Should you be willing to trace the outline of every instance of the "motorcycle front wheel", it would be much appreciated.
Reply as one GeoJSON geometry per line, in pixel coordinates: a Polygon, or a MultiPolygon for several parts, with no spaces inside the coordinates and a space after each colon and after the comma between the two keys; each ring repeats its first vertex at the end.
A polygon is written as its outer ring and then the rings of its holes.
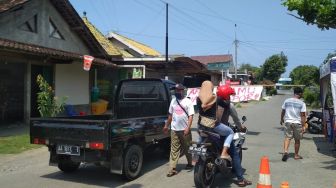
{"type": "Polygon", "coordinates": [[[196,188],[206,188],[211,187],[214,181],[216,173],[216,167],[214,161],[209,158],[208,157],[205,161],[200,157],[195,165],[194,172],[194,181],[196,188]]]}

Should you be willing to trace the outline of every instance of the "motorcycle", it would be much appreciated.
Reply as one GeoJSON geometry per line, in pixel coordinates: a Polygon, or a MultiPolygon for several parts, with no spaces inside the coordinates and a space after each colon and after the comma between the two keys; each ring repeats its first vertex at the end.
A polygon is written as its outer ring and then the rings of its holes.
{"type": "Polygon", "coordinates": [[[308,131],[313,134],[318,134],[322,133],[323,129],[322,121],[323,115],[321,111],[317,111],[313,110],[311,111],[310,111],[309,115],[308,115],[306,123],[308,124],[308,131]]]}
{"type": "MultiPolygon", "coordinates": [[[[197,188],[211,187],[214,181],[216,174],[219,172],[223,174],[228,174],[232,169],[232,162],[226,160],[220,159],[221,152],[223,148],[223,144],[225,137],[221,136],[207,128],[200,128],[199,131],[200,137],[203,139],[199,143],[193,142],[192,146],[189,147],[189,153],[191,153],[193,157],[193,161],[196,161],[194,169],[194,183],[197,188]]],[[[242,150],[246,150],[248,148],[243,148],[246,132],[239,132],[237,127],[233,124],[229,126],[234,130],[234,136],[233,141],[241,160],[242,160],[242,150]]],[[[246,118],[244,115],[242,118],[242,123],[246,122],[246,118]]]]}

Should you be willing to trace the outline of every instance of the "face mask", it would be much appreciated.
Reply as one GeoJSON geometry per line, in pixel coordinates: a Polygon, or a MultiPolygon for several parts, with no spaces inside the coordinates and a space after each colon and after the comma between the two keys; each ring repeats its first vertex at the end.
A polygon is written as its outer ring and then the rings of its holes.
{"type": "Polygon", "coordinates": [[[175,97],[179,100],[183,98],[183,97],[182,93],[175,93],[175,97]]]}

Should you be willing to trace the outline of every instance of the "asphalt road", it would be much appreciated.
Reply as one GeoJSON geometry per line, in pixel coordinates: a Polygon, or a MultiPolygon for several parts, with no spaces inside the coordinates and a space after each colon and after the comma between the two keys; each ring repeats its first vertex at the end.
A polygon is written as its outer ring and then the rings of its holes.
{"type": "MultiPolygon", "coordinates": [[[[287,162],[281,162],[283,139],[283,134],[281,126],[279,125],[280,109],[281,104],[286,96],[275,96],[271,100],[254,103],[242,104],[243,107],[238,109],[240,115],[246,115],[248,119],[246,123],[249,130],[245,145],[249,149],[243,153],[243,168],[246,169],[245,174],[246,178],[250,179],[254,184],[248,187],[256,187],[259,175],[259,170],[260,160],[262,156],[268,156],[270,161],[271,177],[273,187],[280,187],[281,181],[288,181],[290,186],[296,188],[331,188],[336,182],[335,173],[336,167],[335,152],[331,150],[331,145],[327,143],[321,135],[317,135],[305,134],[303,139],[300,153],[304,158],[301,160],[293,160],[293,143],[290,147],[290,157],[287,162]]],[[[177,167],[180,171],[178,175],[168,178],[166,174],[168,167],[168,161],[162,158],[160,152],[152,153],[146,153],[144,167],[142,176],[135,180],[129,182],[117,175],[110,174],[108,169],[91,165],[82,165],[78,171],[72,174],[66,174],[59,171],[57,167],[48,166],[49,154],[46,147],[39,149],[28,151],[18,155],[0,155],[0,188],[24,188],[28,187],[41,188],[54,188],[65,187],[69,188],[104,187],[113,187],[136,188],[194,187],[193,178],[193,171],[188,171],[183,169],[186,163],[185,157],[181,158],[177,167]]],[[[239,187],[235,184],[231,175],[225,176],[219,174],[215,181],[215,187],[239,187]]],[[[194,127],[193,131],[194,141],[197,137],[194,127]]]]}

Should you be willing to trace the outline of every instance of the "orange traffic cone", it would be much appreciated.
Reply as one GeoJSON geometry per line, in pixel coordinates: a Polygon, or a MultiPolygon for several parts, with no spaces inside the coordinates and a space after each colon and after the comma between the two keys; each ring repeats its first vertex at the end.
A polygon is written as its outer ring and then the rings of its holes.
{"type": "Polygon", "coordinates": [[[257,186],[257,188],[272,188],[271,181],[270,169],[269,165],[269,161],[268,157],[265,156],[261,158],[261,161],[259,175],[259,180],[257,186]]]}
{"type": "Polygon", "coordinates": [[[282,181],[281,186],[280,188],[290,188],[289,185],[289,183],[287,182],[283,182],[282,181]]]}

